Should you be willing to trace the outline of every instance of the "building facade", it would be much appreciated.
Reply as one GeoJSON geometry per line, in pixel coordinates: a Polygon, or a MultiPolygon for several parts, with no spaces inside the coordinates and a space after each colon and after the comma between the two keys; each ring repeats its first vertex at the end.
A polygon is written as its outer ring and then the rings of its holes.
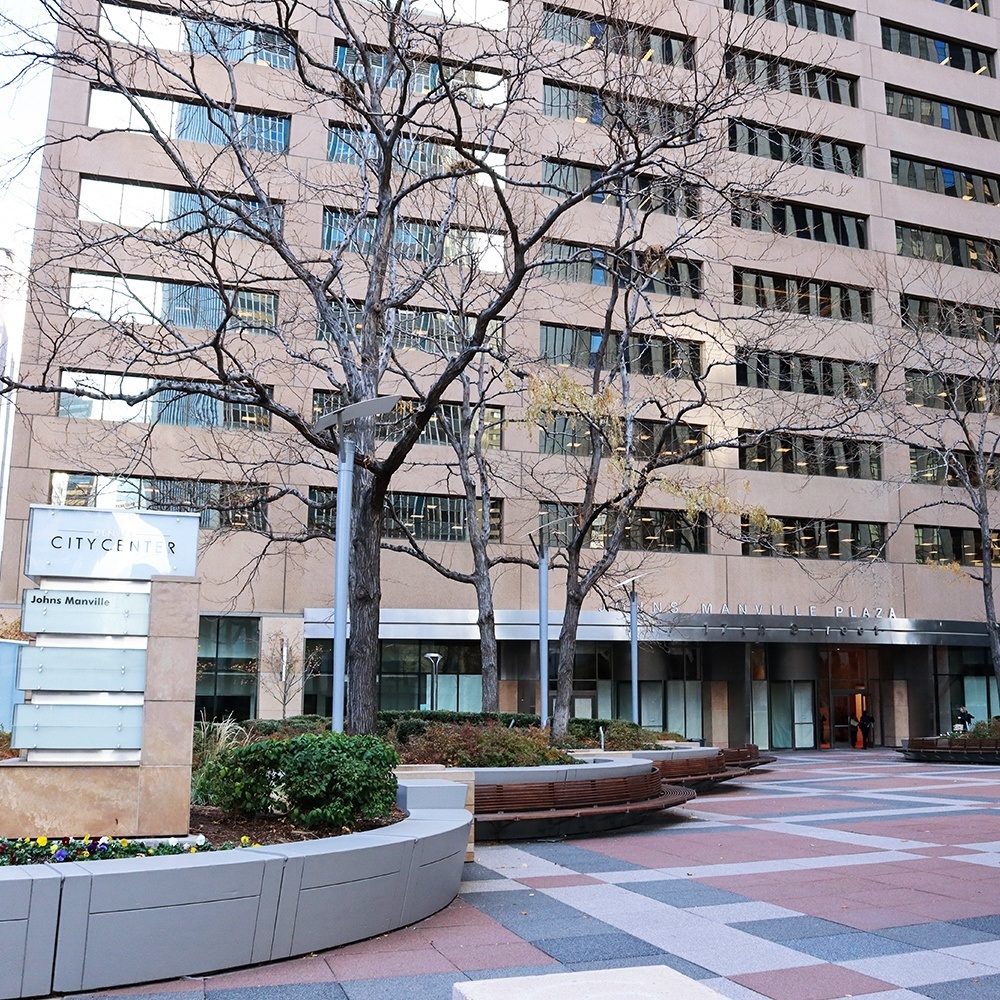
{"type": "MultiPolygon", "coordinates": [[[[695,101],[700,78],[716,103],[704,130],[685,145],[687,171],[642,201],[642,246],[672,248],[670,259],[641,291],[663,327],[625,349],[632,384],[651,401],[633,426],[655,435],[657,415],[686,408],[671,430],[685,461],[673,467],[678,488],[652,490],[638,509],[603,597],[592,596],[580,626],[573,713],[596,718],[631,715],[628,603],[617,580],[640,578],[639,722],[713,742],[796,748],[849,744],[863,709],[875,715],[877,743],[948,729],[962,703],[980,720],[1000,713],[976,572],[981,538],[976,518],[957,505],[961,441],[945,459],[919,429],[962,396],[987,427],[993,402],[1000,260],[997,256],[1000,25],[985,2],[745,0],[638,5],[495,2],[414,14],[467,32],[466,86],[480,89],[479,111],[520,100],[518,143],[483,151],[484,161],[530,191],[534,211],[549,193],[581,190],[600,169],[596,141],[613,115],[607,56],[656,81],[672,102],[695,101]],[[544,54],[516,77],[507,56],[488,61],[490,39],[516,37],[544,54]],[[920,352],[935,343],[956,344],[951,370],[941,375],[920,352]],[[683,495],[701,490],[738,499],[692,511],[683,495]],[[765,508],[772,521],[755,525],[749,504],[765,508]]],[[[300,248],[349,248],[360,274],[371,241],[362,207],[331,204],[331,192],[356,186],[371,155],[363,123],[299,91],[296,44],[324,54],[331,79],[359,61],[359,46],[315,12],[270,32],[263,6],[217,4],[220,28],[182,3],[154,8],[81,0],[78,25],[62,27],[61,46],[104,44],[125,69],[116,79],[65,63],[53,84],[22,381],[44,391],[20,394],[0,580],[0,603],[18,606],[29,503],[203,510],[200,709],[212,717],[330,711],[333,560],[329,500],[337,480],[273,414],[244,397],[180,392],[170,378],[203,379],[197,355],[238,320],[241,348],[270,368],[274,401],[308,421],[338,404],[330,381],[298,362],[323,350],[324,332],[252,228],[258,211],[300,248]],[[268,158],[255,195],[223,154],[225,133],[195,97],[215,93],[250,154],[268,158]],[[226,233],[225,271],[213,291],[186,249],[217,238],[226,233]],[[193,164],[233,201],[209,204],[191,192],[193,164]],[[301,686],[274,681],[307,664],[301,686]],[[152,330],[174,339],[161,359],[152,330]],[[286,521],[311,529],[290,541],[286,521]]],[[[382,553],[381,707],[479,709],[481,689],[474,591],[400,551],[382,553]]],[[[623,198],[599,192],[568,212],[549,260],[504,317],[502,336],[510,367],[562,372],[585,387],[604,326],[607,245],[623,198]]],[[[502,383],[484,411],[484,446],[499,473],[490,509],[498,552],[534,559],[530,535],[575,503],[573,477],[588,444],[574,419],[538,419],[523,383],[502,383]]],[[[468,571],[467,520],[446,450],[462,397],[457,383],[394,482],[389,540],[413,538],[444,565],[468,571]]],[[[538,575],[532,565],[504,564],[493,571],[503,710],[538,711],[538,575]]],[[[439,266],[473,252],[480,275],[503,274],[511,259],[502,225],[453,227],[440,250],[434,204],[399,226],[411,262],[436,246],[439,266]]],[[[416,393],[435,329],[431,308],[417,304],[399,328],[407,378],[387,379],[387,392],[416,393]]],[[[415,118],[409,154],[448,176],[447,142],[415,118]]],[[[356,4],[357,24],[371,27],[371,52],[385,57],[384,27],[356,4]]],[[[553,631],[565,591],[552,570],[553,631]]]]}

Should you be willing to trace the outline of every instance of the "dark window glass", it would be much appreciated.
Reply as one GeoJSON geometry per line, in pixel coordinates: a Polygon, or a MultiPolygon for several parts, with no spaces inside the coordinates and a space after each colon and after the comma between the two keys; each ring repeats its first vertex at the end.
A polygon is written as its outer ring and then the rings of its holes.
{"type": "Polygon", "coordinates": [[[990,110],[963,104],[943,102],[935,97],[893,88],[886,85],[887,114],[898,118],[993,140],[1000,140],[1000,115],[990,110]]]}
{"type": "Polygon", "coordinates": [[[749,387],[838,397],[861,398],[873,394],[875,383],[875,367],[869,363],[768,351],[750,351],[743,354],[737,362],[737,385],[749,387]]]}
{"type": "MultiPolygon", "coordinates": [[[[624,523],[620,546],[622,550],[634,550],[700,553],[707,553],[707,518],[702,514],[691,520],[684,511],[650,508],[635,508],[624,523]]],[[[571,504],[541,503],[540,508],[540,526],[542,543],[551,546],[565,546],[574,536],[573,521],[579,518],[579,510],[571,504]]],[[[606,549],[617,523],[614,513],[604,512],[597,515],[583,543],[583,548],[606,549]]]]}
{"type": "Polygon", "coordinates": [[[773,531],[762,531],[753,526],[747,517],[742,519],[743,555],[794,557],[804,559],[851,561],[869,559],[884,560],[885,524],[837,520],[779,517],[772,519],[778,523],[773,531]]]}
{"type": "Polygon", "coordinates": [[[878,442],[817,437],[813,436],[775,433],[760,435],[751,430],[741,430],[741,439],[745,442],[740,449],[740,468],[750,471],[776,472],[802,475],[873,480],[881,480],[881,448],[878,442]]]}
{"type": "MultiPolygon", "coordinates": [[[[916,562],[923,564],[957,564],[965,566],[983,566],[982,545],[982,534],[980,529],[932,526],[914,526],[916,562]]],[[[994,530],[991,534],[991,562],[995,562],[1000,551],[1000,532],[994,530]]]]}
{"type": "Polygon", "coordinates": [[[856,106],[857,79],[828,69],[773,56],[735,48],[728,48],[725,53],[727,77],[742,86],[754,86],[798,95],[847,106],[856,106]]]}
{"type": "Polygon", "coordinates": [[[229,717],[241,721],[255,717],[260,646],[259,635],[259,619],[239,616],[202,616],[200,620],[195,703],[195,720],[221,721],[229,717]]]}
{"type": "Polygon", "coordinates": [[[853,16],[850,12],[807,0],[726,0],[725,9],[738,11],[745,14],[845,39],[853,39],[853,16]]]}
{"type": "Polygon", "coordinates": [[[884,49],[953,68],[981,75],[993,76],[993,50],[982,49],[954,39],[937,37],[916,31],[911,28],[882,21],[882,44],[884,49]]]}

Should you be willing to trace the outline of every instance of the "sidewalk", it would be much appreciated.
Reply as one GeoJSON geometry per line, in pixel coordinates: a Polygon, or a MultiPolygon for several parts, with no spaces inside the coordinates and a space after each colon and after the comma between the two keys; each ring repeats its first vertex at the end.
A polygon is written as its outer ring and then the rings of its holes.
{"type": "Polygon", "coordinates": [[[467,865],[461,897],[430,919],[386,936],[303,958],[212,976],[88,995],[149,1000],[199,1000],[178,993],[202,995],[210,1000],[449,1000],[455,980],[664,963],[737,1000],[829,1000],[849,996],[880,1000],[996,1000],[1000,991],[1000,768],[910,763],[888,750],[784,754],[769,770],[727,784],[630,831],[573,840],[478,847],[476,863],[467,865]]]}

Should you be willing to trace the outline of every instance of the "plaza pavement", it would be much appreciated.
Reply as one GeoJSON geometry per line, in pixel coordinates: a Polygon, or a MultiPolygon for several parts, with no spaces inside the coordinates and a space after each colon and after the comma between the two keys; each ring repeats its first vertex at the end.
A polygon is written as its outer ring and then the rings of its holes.
{"type": "Polygon", "coordinates": [[[369,941],[271,965],[88,996],[161,1000],[195,1000],[191,992],[212,1000],[450,1000],[452,984],[460,980],[639,965],[668,964],[735,1000],[827,1000],[849,996],[880,1000],[998,1000],[1000,984],[1000,767],[908,763],[889,750],[783,753],[775,766],[707,793],[632,830],[570,840],[477,846],[477,862],[467,865],[461,896],[447,908],[418,924],[369,941]]]}

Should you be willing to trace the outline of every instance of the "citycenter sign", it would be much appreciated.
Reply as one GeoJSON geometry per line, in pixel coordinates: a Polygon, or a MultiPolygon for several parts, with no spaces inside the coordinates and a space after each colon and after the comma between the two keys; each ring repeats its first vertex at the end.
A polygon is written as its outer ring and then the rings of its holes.
{"type": "Polygon", "coordinates": [[[30,577],[103,579],[108,580],[148,580],[155,576],[195,576],[197,563],[199,516],[193,513],[117,510],[32,505],[29,512],[28,537],[25,573],[30,577]]]}

